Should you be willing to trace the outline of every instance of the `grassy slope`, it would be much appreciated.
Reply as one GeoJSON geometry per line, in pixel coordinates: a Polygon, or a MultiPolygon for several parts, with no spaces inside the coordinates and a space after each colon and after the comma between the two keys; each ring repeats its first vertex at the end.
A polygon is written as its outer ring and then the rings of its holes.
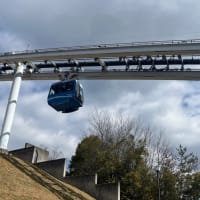
{"type": "Polygon", "coordinates": [[[58,199],[55,195],[39,184],[23,173],[18,169],[15,167],[10,163],[0,156],[0,200],[28,200],[26,199],[35,200],[58,200],[58,199]]]}
{"type": "MultiPolygon", "coordinates": [[[[16,167],[7,160],[3,158],[0,153],[0,200],[28,200],[26,199],[35,200],[56,200],[60,199],[47,189],[39,184],[16,167]]],[[[72,195],[70,191],[69,192],[69,193],[71,197],[70,199],[78,200],[82,199],[87,200],[94,200],[94,198],[90,197],[90,196],[74,187],[69,185],[62,182],[60,183],[68,190],[70,190],[77,194],[78,194],[79,198],[76,197],[72,195]]],[[[16,161],[21,163],[27,169],[31,168],[25,163],[21,160],[16,158],[16,161]]],[[[39,172],[34,171],[35,175],[39,172]]],[[[38,176],[42,176],[39,173],[38,176]]],[[[54,181],[58,181],[57,179],[54,181]]]]}

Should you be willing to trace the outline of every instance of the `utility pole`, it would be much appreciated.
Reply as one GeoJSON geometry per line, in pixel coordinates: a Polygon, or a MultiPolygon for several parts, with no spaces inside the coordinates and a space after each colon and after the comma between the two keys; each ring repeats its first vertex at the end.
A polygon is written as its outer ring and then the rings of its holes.
{"type": "Polygon", "coordinates": [[[161,200],[160,187],[160,166],[157,166],[156,172],[157,174],[157,179],[158,193],[158,200],[161,200]]]}

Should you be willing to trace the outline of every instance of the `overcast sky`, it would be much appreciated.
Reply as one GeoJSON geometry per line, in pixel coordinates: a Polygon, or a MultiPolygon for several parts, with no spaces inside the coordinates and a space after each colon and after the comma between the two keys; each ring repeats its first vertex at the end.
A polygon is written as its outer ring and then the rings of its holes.
{"type": "MultiPolygon", "coordinates": [[[[19,50],[80,45],[108,43],[114,43],[157,40],[188,39],[200,38],[200,25],[199,21],[200,17],[200,0],[100,0],[27,0],[0,0],[0,52],[19,50]]],[[[107,110],[113,112],[118,112],[141,119],[146,123],[157,129],[162,131],[166,139],[173,147],[177,147],[180,143],[186,146],[196,153],[200,153],[200,105],[200,83],[188,81],[81,81],[84,87],[85,99],[85,105],[77,112],[69,114],[64,114],[58,113],[48,106],[46,100],[49,87],[52,81],[23,81],[9,144],[9,149],[14,149],[23,146],[25,142],[29,142],[35,145],[42,145],[49,148],[58,147],[64,152],[65,156],[69,158],[74,153],[76,146],[83,136],[88,126],[88,116],[93,112],[95,108],[107,110]]],[[[0,121],[0,126],[2,123],[11,83],[7,82],[6,83],[0,82],[0,106],[1,110],[0,121]]]]}

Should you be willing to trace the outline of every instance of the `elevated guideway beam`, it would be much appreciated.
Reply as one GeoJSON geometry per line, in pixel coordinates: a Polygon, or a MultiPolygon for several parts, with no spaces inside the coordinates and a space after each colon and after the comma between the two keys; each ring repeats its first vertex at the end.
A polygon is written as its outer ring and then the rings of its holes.
{"type": "Polygon", "coordinates": [[[200,40],[187,40],[185,41],[176,41],[154,42],[139,43],[117,44],[100,45],[90,46],[72,47],[66,48],[44,49],[38,50],[17,52],[5,53],[0,55],[0,63],[6,63],[29,62],[37,61],[54,60],[77,59],[94,58],[92,59],[99,58],[126,57],[127,56],[146,56],[169,55],[200,55],[200,40]]]}
{"type": "MultiPolygon", "coordinates": [[[[103,60],[95,59],[86,60],[66,61],[53,62],[33,63],[27,63],[23,75],[23,80],[56,80],[62,77],[71,77],[83,80],[140,80],[138,79],[145,80],[200,80],[200,58],[180,58],[172,56],[163,58],[161,57],[155,57],[151,58],[147,57],[143,57],[137,58],[133,57],[129,57],[126,59],[122,59],[116,58],[111,60],[109,59],[101,59],[103,60]]],[[[9,81],[13,79],[13,75],[15,71],[13,66],[7,64],[0,67],[0,81],[9,81]]]]}
{"type": "Polygon", "coordinates": [[[23,77],[24,80],[48,80],[57,79],[61,76],[72,74],[79,79],[97,80],[111,79],[132,80],[136,79],[147,80],[200,80],[200,68],[195,66],[200,66],[200,40],[178,40],[176,41],[150,42],[119,44],[112,44],[88,46],[71,47],[65,48],[42,49],[16,52],[9,52],[0,54],[0,81],[7,81],[11,80],[14,73],[13,64],[20,62],[26,66],[23,77]]]}
{"type": "MultiPolygon", "coordinates": [[[[128,72],[124,71],[110,72],[94,72],[90,71],[92,72],[75,72],[71,73],[72,77],[81,80],[184,80],[199,81],[200,79],[200,71],[172,71],[158,72],[154,71],[146,72],[128,72]]],[[[64,72],[56,73],[45,72],[47,73],[29,74],[24,74],[23,76],[23,80],[57,80],[61,78],[59,77],[66,77],[64,76],[69,73],[64,72]]],[[[0,81],[9,81],[13,79],[13,75],[12,74],[8,75],[0,76],[0,81]]]]}

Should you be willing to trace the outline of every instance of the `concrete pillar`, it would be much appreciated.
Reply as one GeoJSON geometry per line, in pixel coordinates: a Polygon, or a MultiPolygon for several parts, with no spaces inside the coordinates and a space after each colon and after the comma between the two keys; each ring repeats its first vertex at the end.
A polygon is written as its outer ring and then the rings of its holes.
{"type": "Polygon", "coordinates": [[[24,65],[22,63],[18,63],[16,67],[16,71],[12,85],[9,98],[5,115],[2,127],[0,141],[0,149],[7,149],[10,135],[11,130],[12,126],[17,103],[19,92],[20,89],[23,72],[24,65]]]}

